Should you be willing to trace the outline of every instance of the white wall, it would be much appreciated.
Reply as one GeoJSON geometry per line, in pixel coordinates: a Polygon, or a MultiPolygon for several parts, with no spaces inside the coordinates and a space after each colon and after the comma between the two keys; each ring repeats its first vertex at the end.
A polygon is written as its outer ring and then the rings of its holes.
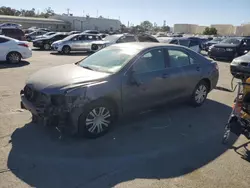
{"type": "Polygon", "coordinates": [[[81,31],[88,30],[96,30],[103,31],[107,30],[110,31],[111,29],[115,31],[120,29],[121,23],[119,20],[112,19],[98,18],[91,18],[71,16],[63,15],[54,15],[56,16],[52,16],[51,18],[65,21],[71,23],[71,30],[77,30],[81,31]]]}

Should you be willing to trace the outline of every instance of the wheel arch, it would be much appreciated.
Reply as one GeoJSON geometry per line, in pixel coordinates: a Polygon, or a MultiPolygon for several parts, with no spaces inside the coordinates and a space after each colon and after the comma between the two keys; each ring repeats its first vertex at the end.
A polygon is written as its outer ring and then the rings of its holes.
{"type": "Polygon", "coordinates": [[[13,50],[9,51],[6,55],[6,60],[8,60],[8,57],[10,53],[18,53],[21,57],[22,58],[23,58],[21,53],[17,51],[13,50]]]}
{"type": "Polygon", "coordinates": [[[211,82],[208,78],[204,78],[199,82],[203,82],[202,81],[206,83],[208,87],[208,91],[211,91],[211,82]]]}

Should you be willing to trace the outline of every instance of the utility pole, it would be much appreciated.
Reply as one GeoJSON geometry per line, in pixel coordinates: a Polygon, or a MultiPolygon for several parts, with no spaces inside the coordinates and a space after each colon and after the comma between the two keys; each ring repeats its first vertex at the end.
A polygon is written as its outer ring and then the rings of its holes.
{"type": "Polygon", "coordinates": [[[69,17],[70,11],[70,9],[69,8],[65,9],[67,10],[67,14],[69,17]]]}
{"type": "Polygon", "coordinates": [[[166,20],[163,21],[163,25],[165,28],[166,24],[166,20]]]}

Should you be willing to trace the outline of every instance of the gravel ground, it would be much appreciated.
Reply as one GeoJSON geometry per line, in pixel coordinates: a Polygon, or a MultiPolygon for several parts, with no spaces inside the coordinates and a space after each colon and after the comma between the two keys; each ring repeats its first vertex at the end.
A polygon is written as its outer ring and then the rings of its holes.
{"type": "MultiPolygon", "coordinates": [[[[0,64],[0,187],[58,187],[62,188],[77,187],[95,187],[99,188],[114,187],[124,188],[128,187],[145,188],[175,187],[206,188],[214,187],[227,188],[234,187],[249,188],[250,182],[249,176],[250,172],[249,159],[244,155],[248,155],[246,148],[240,147],[237,154],[234,148],[248,142],[244,137],[232,137],[229,144],[225,146],[220,143],[224,127],[231,110],[234,93],[217,89],[209,93],[209,99],[201,108],[193,108],[183,104],[159,109],[136,116],[121,120],[112,132],[96,140],[89,140],[77,138],[69,138],[59,139],[59,133],[55,130],[30,123],[30,113],[20,109],[20,100],[19,93],[29,75],[40,69],[57,65],[75,62],[82,59],[85,54],[79,53],[68,56],[51,54],[45,51],[33,50],[33,57],[24,62],[19,66],[12,66],[5,64],[0,64]]],[[[219,62],[220,78],[218,85],[223,88],[230,88],[231,76],[229,72],[229,62],[219,62]]]]}

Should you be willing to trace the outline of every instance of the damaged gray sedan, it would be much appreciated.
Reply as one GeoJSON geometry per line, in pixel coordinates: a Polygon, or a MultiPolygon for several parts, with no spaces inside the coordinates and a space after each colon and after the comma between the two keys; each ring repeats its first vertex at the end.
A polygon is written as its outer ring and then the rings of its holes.
{"type": "Polygon", "coordinates": [[[202,105],[206,99],[208,93],[216,86],[218,79],[218,67],[216,63],[209,60],[187,48],[181,46],[169,45],[157,43],[124,43],[122,44],[116,44],[103,49],[74,64],[68,64],[41,70],[34,74],[28,79],[24,88],[21,92],[21,107],[27,109],[32,113],[32,118],[33,122],[42,122],[47,125],[52,125],[64,130],[70,130],[72,134],[79,133],[90,138],[96,138],[106,133],[111,127],[113,123],[119,115],[136,111],[140,111],[165,102],[183,98],[190,100],[193,105],[198,106],[202,105]]]}

